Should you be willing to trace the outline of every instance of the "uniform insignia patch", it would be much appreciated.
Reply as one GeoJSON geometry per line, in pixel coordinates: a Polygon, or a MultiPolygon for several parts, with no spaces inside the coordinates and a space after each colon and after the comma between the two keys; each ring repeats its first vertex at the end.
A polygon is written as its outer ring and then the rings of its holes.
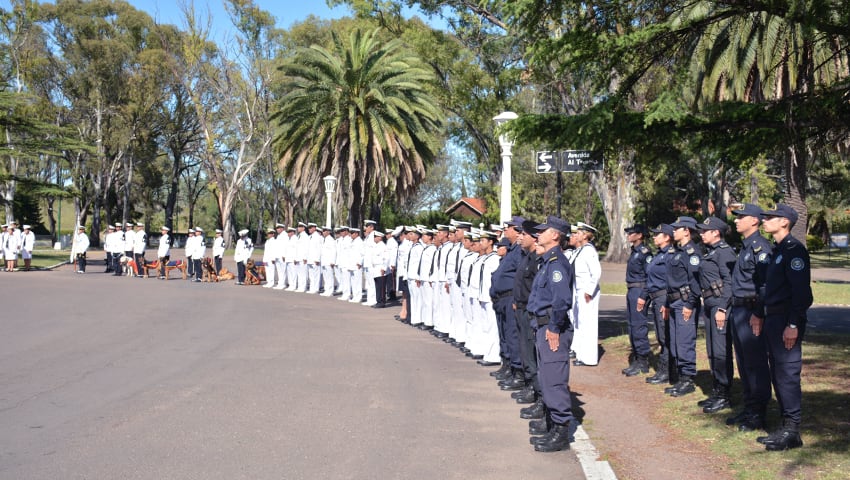
{"type": "Polygon", "coordinates": [[[552,280],[554,283],[558,283],[563,280],[563,274],[558,270],[554,270],[552,274],[552,280]]]}
{"type": "Polygon", "coordinates": [[[782,259],[782,255],[780,253],[775,260],[775,264],[779,264],[780,263],[782,259]]]}
{"type": "Polygon", "coordinates": [[[791,260],[790,265],[791,269],[795,271],[802,271],[805,266],[805,262],[800,258],[795,258],[791,260]]]}
{"type": "Polygon", "coordinates": [[[647,264],[651,263],[652,260],[652,256],[647,256],[646,258],[646,262],[647,264]]]}
{"type": "Polygon", "coordinates": [[[694,266],[699,265],[700,261],[699,257],[695,255],[690,257],[690,264],[694,266]]]}
{"type": "Polygon", "coordinates": [[[744,260],[746,261],[749,260],[750,256],[750,253],[746,253],[744,256],[744,260]]]}
{"type": "Polygon", "coordinates": [[[686,253],[690,254],[689,255],[694,253],[694,249],[693,247],[689,247],[686,249],[686,253]]]}
{"type": "Polygon", "coordinates": [[[679,260],[681,256],[680,254],[676,254],[674,257],[674,260],[678,261],[679,260]]]}
{"type": "Polygon", "coordinates": [[[758,261],[761,263],[766,263],[768,259],[768,256],[766,252],[762,252],[758,257],[758,261]]]}

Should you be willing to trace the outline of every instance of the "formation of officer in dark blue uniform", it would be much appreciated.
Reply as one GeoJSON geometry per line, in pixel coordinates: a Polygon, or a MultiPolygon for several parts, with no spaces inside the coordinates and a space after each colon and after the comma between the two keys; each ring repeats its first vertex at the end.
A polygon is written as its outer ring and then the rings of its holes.
{"type": "Polygon", "coordinates": [[[514,306],[514,292],[515,278],[521,255],[521,249],[517,243],[525,219],[515,215],[506,225],[502,239],[506,244],[507,251],[492,276],[492,281],[490,292],[497,318],[497,326],[499,330],[500,346],[500,351],[502,359],[502,371],[509,369],[512,375],[503,377],[504,383],[501,388],[508,391],[515,390],[521,391],[512,398],[521,399],[523,403],[532,403],[535,399],[533,388],[526,384],[519,347],[519,333],[514,306]]]}
{"type": "Polygon", "coordinates": [[[573,333],[573,328],[569,318],[573,297],[573,270],[563,253],[570,231],[570,223],[550,215],[545,223],[537,226],[537,252],[539,256],[539,269],[534,279],[527,306],[532,327],[535,331],[539,380],[543,401],[548,412],[546,419],[549,424],[548,432],[540,436],[533,436],[530,440],[536,451],[547,452],[569,449],[569,424],[573,419],[569,384],[570,362],[570,349],[573,333]]]}
{"type": "Polygon", "coordinates": [[[728,312],[731,304],[732,290],[731,272],[737,260],[735,252],[724,240],[728,225],[724,220],[711,215],[697,226],[705,250],[699,268],[699,279],[703,303],[704,329],[706,337],[706,350],[713,381],[712,392],[707,398],[697,403],[705,413],[713,413],[731,407],[730,393],[733,376],[732,339],[727,326],[728,312]]]}
{"type": "Polygon", "coordinates": [[[675,375],[670,372],[673,365],[671,360],[669,338],[669,324],[665,317],[665,311],[667,296],[667,262],[675,250],[673,244],[674,228],[668,224],[661,224],[656,228],[651,230],[653,237],[653,241],[658,250],[651,260],[646,269],[646,287],[641,296],[636,302],[636,310],[647,313],[652,319],[660,349],[657,359],[656,374],[646,378],[646,382],[654,385],[667,383],[675,375]]]}
{"type": "Polygon", "coordinates": [[[697,226],[696,219],[684,215],[671,225],[674,229],[674,240],[677,248],[667,263],[667,306],[664,313],[669,322],[671,355],[677,374],[677,382],[672,386],[665,389],[665,393],[675,397],[686,395],[695,391],[694,377],[696,376],[696,348],[697,322],[700,312],[700,287],[698,275],[702,253],[692,239],[697,226]]]}
{"type": "Polygon", "coordinates": [[[762,220],[763,209],[753,204],[744,204],[731,212],[736,216],[734,222],[738,233],[742,236],[743,244],[732,272],[732,297],[731,308],[727,316],[729,320],[738,372],[742,384],[743,410],[726,420],[727,425],[736,425],[740,431],[754,431],[764,428],[766,407],[771,397],[771,386],[766,345],[764,338],[754,332],[754,326],[760,330],[763,320],[763,302],[767,268],[772,250],[772,244],[760,234],[759,230],[762,220]]]}
{"type": "Polygon", "coordinates": [[[782,416],[783,426],[767,436],[759,437],[758,441],[766,446],[766,450],[783,450],[797,448],[803,445],[799,430],[801,419],[801,393],[802,344],[807,322],[807,311],[813,302],[809,253],[804,244],[789,233],[798,218],[797,212],[788,205],[778,204],[775,209],[763,213],[763,228],[774,237],[775,244],[767,267],[764,298],[763,326],[756,325],[764,336],[767,347],[770,376],[782,416]]]}
{"type": "Polygon", "coordinates": [[[648,336],[647,318],[644,308],[638,308],[638,300],[645,296],[647,285],[647,271],[648,265],[652,260],[652,251],[644,244],[647,230],[643,225],[638,224],[626,229],[627,239],[631,245],[631,254],[627,263],[626,275],[627,293],[627,315],[631,350],[629,366],[622,370],[623,374],[629,377],[648,372],[651,352],[648,336]]]}
{"type": "MultiPolygon", "coordinates": [[[[514,290],[514,308],[519,334],[519,347],[526,386],[530,388],[533,396],[533,404],[520,410],[520,417],[524,419],[543,419],[545,412],[538,376],[538,370],[535,332],[530,323],[530,317],[526,309],[535,276],[538,270],[538,256],[535,248],[536,238],[535,238],[537,222],[526,220],[522,225],[522,231],[518,240],[520,256],[515,277],[514,290]]],[[[515,392],[518,403],[525,403],[528,398],[523,396],[521,392],[515,392]]]]}

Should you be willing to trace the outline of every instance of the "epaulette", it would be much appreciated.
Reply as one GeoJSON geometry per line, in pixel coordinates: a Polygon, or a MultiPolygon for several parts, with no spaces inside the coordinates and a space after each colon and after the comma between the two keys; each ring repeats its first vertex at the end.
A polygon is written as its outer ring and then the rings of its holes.
{"type": "Polygon", "coordinates": [[[548,258],[544,259],[544,262],[547,263],[557,259],[557,252],[553,250],[551,254],[550,254],[548,258]]]}
{"type": "Polygon", "coordinates": [[[753,248],[753,252],[756,253],[760,252],[763,248],[762,246],[758,246],[753,248]]]}
{"type": "Polygon", "coordinates": [[[729,246],[725,241],[721,241],[718,245],[717,249],[718,248],[729,248],[729,246]]]}
{"type": "Polygon", "coordinates": [[[648,254],[649,253],[649,249],[645,246],[641,245],[640,249],[640,253],[644,254],[648,254]]]}
{"type": "Polygon", "coordinates": [[[799,245],[797,242],[789,242],[787,249],[790,250],[794,249],[795,248],[799,245]]]}
{"type": "Polygon", "coordinates": [[[695,249],[691,246],[688,246],[685,251],[689,255],[691,255],[695,253],[695,249]]]}

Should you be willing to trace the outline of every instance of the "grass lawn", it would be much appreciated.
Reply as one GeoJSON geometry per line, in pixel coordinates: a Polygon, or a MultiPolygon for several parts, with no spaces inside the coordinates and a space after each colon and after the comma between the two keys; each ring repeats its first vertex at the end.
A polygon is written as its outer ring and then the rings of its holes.
{"type": "MultiPolygon", "coordinates": [[[[52,250],[34,250],[32,262],[33,267],[40,268],[45,268],[54,266],[63,262],[67,262],[69,260],[70,252],[69,250],[62,250],[58,251],[52,250]]],[[[20,267],[24,264],[19,258],[18,265],[20,267]]]]}
{"type": "MultiPolygon", "coordinates": [[[[807,335],[803,345],[804,363],[802,374],[803,404],[802,435],[805,447],[787,452],[768,452],[754,440],[758,433],[740,433],[725,424],[725,419],[732,411],[726,410],[714,415],[705,415],[695,404],[703,398],[699,388],[696,394],[677,399],[665,396],[662,407],[655,411],[655,421],[676,431],[697,444],[695,448],[699,450],[703,445],[726,460],[736,478],[749,480],[782,478],[795,479],[847,479],[850,466],[850,373],[850,335],[807,335]]],[[[698,358],[698,370],[697,383],[707,392],[712,387],[705,351],[705,342],[701,330],[697,346],[698,358]]],[[[606,353],[614,358],[623,358],[629,354],[628,336],[622,335],[602,340],[606,353]]],[[[768,421],[771,426],[779,425],[778,406],[774,400],[770,403],[768,421]]],[[[737,372],[732,398],[739,405],[741,394],[737,372]]],[[[656,387],[645,385],[652,394],[662,395],[656,387]]]]}

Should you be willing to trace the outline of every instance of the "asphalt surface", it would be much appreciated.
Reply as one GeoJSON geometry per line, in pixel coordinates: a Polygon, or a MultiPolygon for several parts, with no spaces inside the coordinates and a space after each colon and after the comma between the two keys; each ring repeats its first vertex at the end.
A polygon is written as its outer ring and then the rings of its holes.
{"type": "Polygon", "coordinates": [[[442,342],[391,319],[394,310],[376,310],[323,297],[224,284],[198,284],[180,280],[118,278],[98,273],[76,275],[66,268],[51,272],[0,274],[5,310],[0,327],[0,479],[292,479],[343,478],[466,479],[585,478],[574,452],[537,454],[528,443],[527,422],[518,417],[519,406],[497,388],[487,371],[442,342]]]}

